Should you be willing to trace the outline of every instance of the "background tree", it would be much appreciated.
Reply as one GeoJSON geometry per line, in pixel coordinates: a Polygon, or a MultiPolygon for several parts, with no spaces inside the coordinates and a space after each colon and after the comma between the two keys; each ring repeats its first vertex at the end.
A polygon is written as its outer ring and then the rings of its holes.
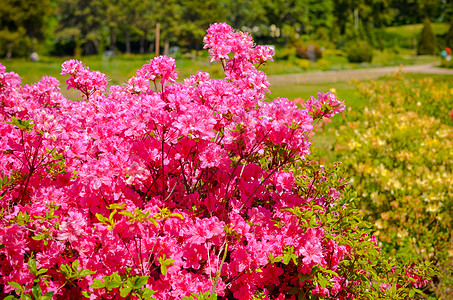
{"type": "Polygon", "coordinates": [[[202,1],[194,0],[180,0],[179,3],[181,7],[181,28],[179,33],[181,46],[198,50],[202,48],[202,40],[210,24],[218,22],[225,22],[227,13],[224,5],[220,1],[214,0],[206,0],[202,1]]]}
{"type": "Polygon", "coordinates": [[[117,0],[116,5],[119,10],[119,23],[120,27],[124,33],[125,51],[127,53],[131,53],[131,35],[143,35],[144,33],[139,26],[139,21],[142,28],[149,29],[148,17],[140,22],[139,19],[144,16],[149,8],[150,1],[142,0],[117,0]]]}
{"type": "Polygon", "coordinates": [[[419,23],[423,22],[424,18],[428,17],[432,20],[436,20],[440,18],[444,13],[447,3],[452,1],[450,0],[446,1],[440,0],[416,0],[418,1],[410,0],[391,0],[390,6],[394,14],[392,21],[392,25],[399,25],[419,23]]]}
{"type": "Polygon", "coordinates": [[[227,20],[230,25],[235,28],[241,28],[245,26],[252,28],[259,25],[263,23],[267,23],[267,19],[265,15],[265,10],[263,6],[261,1],[255,0],[230,0],[225,3],[225,6],[228,12],[227,20]]]}
{"type": "Polygon", "coordinates": [[[448,31],[445,36],[445,40],[447,48],[448,47],[453,48],[453,18],[451,22],[450,21],[450,26],[448,31]]]}
{"type": "Polygon", "coordinates": [[[15,53],[24,55],[34,50],[35,40],[42,40],[45,35],[47,17],[51,15],[53,11],[51,4],[49,0],[3,0],[0,6],[0,55],[2,56],[7,54],[11,55],[15,53]]]}
{"type": "Polygon", "coordinates": [[[178,0],[153,0],[152,3],[153,20],[151,33],[154,37],[156,25],[158,21],[160,24],[160,36],[163,43],[164,48],[164,52],[166,55],[171,44],[178,44],[178,46],[183,45],[179,42],[183,37],[182,31],[186,22],[183,21],[183,8],[178,0]]]}
{"type": "Polygon", "coordinates": [[[308,9],[306,0],[277,0],[275,1],[264,1],[263,3],[269,23],[271,31],[269,34],[272,39],[271,43],[282,43],[286,45],[288,42],[292,43],[295,37],[307,32],[309,30],[309,26],[307,16],[308,16],[307,11],[308,9]],[[274,25],[276,29],[272,29],[274,25]]]}
{"type": "Polygon", "coordinates": [[[56,28],[56,36],[58,43],[64,47],[67,46],[72,47],[74,55],[79,56],[84,52],[84,54],[94,54],[98,53],[101,35],[101,27],[104,21],[103,5],[101,1],[97,0],[60,0],[57,7],[57,14],[58,24],[56,28]]]}
{"type": "Polygon", "coordinates": [[[424,24],[421,34],[417,49],[417,54],[420,55],[434,55],[436,51],[436,40],[431,27],[431,23],[429,19],[430,18],[426,18],[424,24]]]}

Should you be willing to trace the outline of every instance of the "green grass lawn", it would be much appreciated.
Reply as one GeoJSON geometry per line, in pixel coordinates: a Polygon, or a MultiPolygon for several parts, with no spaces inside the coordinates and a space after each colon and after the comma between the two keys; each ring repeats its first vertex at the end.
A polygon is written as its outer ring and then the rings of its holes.
{"type": "MultiPolygon", "coordinates": [[[[385,28],[386,32],[397,34],[404,38],[416,38],[420,34],[423,27],[423,24],[413,24],[409,25],[395,26],[385,28]]],[[[432,30],[435,35],[442,35],[446,33],[448,31],[449,25],[448,23],[431,23],[432,30]]]]}
{"type": "MultiPolygon", "coordinates": [[[[392,37],[395,43],[400,47],[414,49],[416,48],[423,26],[423,24],[412,24],[410,25],[396,26],[384,28],[385,32],[390,36],[386,38],[392,37]]],[[[435,35],[442,36],[448,31],[449,27],[449,23],[431,23],[431,27],[435,35]]]]}
{"type": "MultiPolygon", "coordinates": [[[[276,74],[284,74],[299,73],[311,70],[341,70],[368,67],[407,64],[412,64],[430,62],[438,60],[436,57],[419,57],[411,56],[411,51],[406,49],[396,52],[388,50],[380,51],[375,50],[374,57],[371,64],[353,64],[348,62],[344,53],[338,50],[326,49],[323,58],[315,62],[300,59],[280,60],[266,64],[260,68],[269,75],[276,74]]],[[[106,74],[110,80],[111,84],[121,84],[134,75],[137,69],[154,57],[150,54],[146,55],[126,55],[122,54],[110,59],[106,59],[99,56],[88,56],[81,59],[85,65],[89,66],[91,70],[98,70],[106,74]]],[[[60,76],[61,64],[71,57],[41,57],[41,60],[37,62],[31,62],[27,59],[0,59],[0,63],[7,67],[7,71],[13,71],[21,75],[23,84],[30,84],[40,80],[44,75],[52,76],[64,83],[68,76],[60,76]]],[[[206,53],[194,59],[182,58],[176,59],[176,67],[179,72],[179,78],[185,78],[201,70],[209,72],[213,78],[221,78],[222,74],[222,66],[218,63],[210,63],[206,53]]]]}

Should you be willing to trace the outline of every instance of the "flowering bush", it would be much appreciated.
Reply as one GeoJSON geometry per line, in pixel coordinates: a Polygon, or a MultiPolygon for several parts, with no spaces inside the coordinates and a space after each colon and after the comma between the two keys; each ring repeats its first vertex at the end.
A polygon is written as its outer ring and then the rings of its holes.
{"type": "Polygon", "coordinates": [[[63,63],[62,74],[69,74],[68,87],[81,91],[84,101],[70,101],[63,97],[54,78],[46,77],[32,86],[21,86],[19,75],[8,73],[0,64],[0,170],[1,174],[0,281],[5,299],[65,299],[86,297],[92,299],[270,299],[321,298],[340,299],[389,297],[403,299],[418,292],[418,288],[426,284],[433,270],[428,266],[398,265],[382,256],[375,240],[354,209],[354,195],[345,190],[346,180],[337,165],[324,166],[309,157],[311,143],[309,137],[316,121],[343,111],[344,105],[329,93],[310,99],[301,110],[288,99],[275,99],[271,104],[263,101],[269,85],[265,74],[256,67],[272,59],[272,51],[268,47],[255,46],[247,33],[237,32],[225,24],[213,24],[204,40],[213,61],[221,62],[225,71],[225,80],[213,80],[208,73],[200,72],[178,83],[174,59],[165,56],[157,57],[146,64],[123,86],[111,86],[108,93],[105,75],[84,67],[80,61],[72,60],[63,63]]]}
{"type": "Polygon", "coordinates": [[[430,284],[427,293],[433,293],[442,299],[448,299],[453,293],[453,246],[451,242],[453,229],[452,211],[453,201],[453,121],[449,116],[449,111],[453,105],[453,90],[445,83],[426,79],[418,81],[408,79],[401,73],[397,73],[382,81],[359,83],[358,88],[364,101],[368,103],[363,112],[356,112],[347,116],[347,124],[335,130],[337,135],[335,153],[352,177],[354,190],[361,196],[360,204],[368,221],[375,223],[375,233],[382,243],[383,250],[399,257],[409,256],[421,262],[427,262],[435,264],[441,272],[440,276],[430,284]]]}

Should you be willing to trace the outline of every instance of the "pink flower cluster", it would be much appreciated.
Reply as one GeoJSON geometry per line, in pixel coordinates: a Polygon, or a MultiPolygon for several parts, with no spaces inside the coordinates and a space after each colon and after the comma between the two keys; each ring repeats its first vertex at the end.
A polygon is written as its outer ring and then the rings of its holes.
{"type": "Polygon", "coordinates": [[[99,95],[105,91],[107,86],[107,81],[104,74],[98,71],[90,71],[88,67],[84,67],[80,61],[76,60],[70,60],[63,63],[62,68],[61,75],[70,75],[70,78],[66,82],[68,86],[68,89],[73,88],[80,90],[84,99],[88,100],[92,95],[99,95]]]}
{"type": "Polygon", "coordinates": [[[324,117],[331,118],[335,114],[344,111],[345,107],[344,103],[338,101],[333,93],[327,92],[329,93],[318,93],[318,99],[314,98],[313,96],[305,102],[301,101],[302,99],[298,98],[296,103],[301,104],[303,108],[310,112],[313,118],[320,118],[324,117]]]}
{"type": "Polygon", "coordinates": [[[107,94],[105,76],[82,66],[80,62],[73,60],[63,63],[62,74],[69,74],[68,86],[79,89],[87,101],[70,101],[61,96],[56,79],[46,77],[32,86],[21,87],[17,76],[0,65],[0,180],[0,204],[2,215],[0,222],[0,283],[3,295],[14,292],[13,281],[30,293],[35,279],[44,293],[53,292],[57,299],[82,298],[82,291],[92,299],[118,299],[118,288],[98,288],[93,284],[117,272],[123,278],[138,275],[147,278],[144,287],[154,291],[155,299],[180,299],[193,293],[215,292],[220,298],[250,299],[261,294],[260,299],[282,299],[294,289],[322,296],[329,295],[336,299],[354,298],[349,262],[354,250],[347,244],[336,243],[313,213],[323,215],[337,206],[343,184],[333,185],[324,193],[320,184],[329,180],[323,168],[312,178],[301,175],[307,185],[300,183],[291,168],[298,168],[310,150],[309,134],[313,127],[313,118],[308,112],[327,103],[333,107],[323,116],[333,116],[343,105],[330,94],[318,94],[319,100],[312,98],[303,110],[287,99],[277,99],[269,104],[263,100],[268,84],[265,75],[241,59],[258,64],[271,59],[269,49],[254,47],[250,35],[232,31],[227,24],[214,24],[208,31],[205,42],[214,60],[226,60],[235,75],[226,70],[226,80],[211,79],[207,73],[201,72],[177,84],[174,60],[167,57],[157,57],[144,66],[123,86],[112,86],[107,94]],[[64,276],[63,267],[77,261],[77,270],[92,270],[78,277],[64,276]],[[320,267],[334,273],[326,287],[315,282],[320,267]],[[30,269],[30,261],[36,261],[36,267],[45,271],[41,278],[30,269]],[[158,80],[162,85],[162,91],[149,89],[149,82],[158,80]],[[302,216],[289,209],[299,209],[302,216]],[[308,278],[301,281],[300,273],[308,278]]]}

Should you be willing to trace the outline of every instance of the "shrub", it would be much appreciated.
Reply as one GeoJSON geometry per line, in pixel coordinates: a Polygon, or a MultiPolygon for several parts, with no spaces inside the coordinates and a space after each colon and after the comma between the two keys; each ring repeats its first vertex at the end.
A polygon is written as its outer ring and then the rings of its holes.
{"type": "Polygon", "coordinates": [[[297,59],[297,66],[304,70],[308,70],[310,68],[311,62],[310,60],[306,59],[297,59]]]}
{"type": "Polygon", "coordinates": [[[431,25],[429,18],[425,18],[424,25],[422,29],[419,41],[417,47],[417,54],[420,55],[434,55],[436,52],[436,39],[432,30],[431,25]]]}
{"type": "Polygon", "coordinates": [[[366,82],[357,84],[363,101],[370,104],[362,111],[353,113],[347,117],[347,124],[336,131],[335,152],[353,178],[353,185],[358,194],[362,195],[361,204],[366,219],[375,225],[375,234],[381,239],[383,250],[401,257],[409,256],[428,263],[436,264],[441,271],[440,278],[431,284],[429,293],[435,294],[441,299],[449,299],[453,290],[453,264],[452,260],[453,246],[451,242],[453,229],[452,213],[453,201],[453,119],[449,116],[453,105],[453,94],[447,83],[437,82],[430,78],[417,81],[406,79],[403,74],[397,73],[385,80],[376,82],[366,82]]]}
{"type": "Polygon", "coordinates": [[[348,61],[352,63],[359,63],[366,62],[370,63],[372,60],[373,54],[373,50],[371,46],[368,42],[362,41],[355,41],[346,47],[346,53],[348,61]]]}
{"type": "Polygon", "coordinates": [[[107,82],[104,74],[89,69],[73,59],[63,64],[62,75],[69,75],[68,86],[81,92],[84,101],[70,101],[60,94],[57,79],[46,77],[32,86],[22,86],[18,74],[9,73],[0,65],[0,270],[1,297],[8,299],[49,299],[53,296],[62,299],[80,299],[84,296],[93,299],[271,299],[300,298],[319,299],[383,298],[404,299],[412,295],[428,282],[432,268],[420,265],[401,265],[382,256],[375,237],[371,236],[354,207],[354,194],[346,189],[346,178],[337,164],[326,166],[309,156],[313,126],[319,120],[331,117],[345,108],[330,92],[308,99],[300,110],[291,100],[278,98],[270,103],[264,101],[269,84],[265,74],[255,68],[272,59],[270,48],[254,45],[251,37],[224,24],[212,24],[204,40],[213,61],[221,62],[226,77],[218,81],[201,71],[178,84],[174,59],[165,56],[155,57],[122,86],[113,85],[106,93],[107,82]]]}
{"type": "Polygon", "coordinates": [[[289,60],[296,57],[296,48],[292,47],[283,47],[285,48],[277,49],[276,51],[275,58],[281,60],[289,60]]]}
{"type": "Polygon", "coordinates": [[[311,61],[315,61],[321,58],[322,58],[322,52],[321,48],[319,44],[313,41],[308,41],[304,42],[300,41],[296,44],[296,55],[298,58],[307,59],[311,61]]]}
{"type": "Polygon", "coordinates": [[[451,20],[449,28],[445,36],[446,47],[453,49],[453,18],[452,21],[451,20]]]}

